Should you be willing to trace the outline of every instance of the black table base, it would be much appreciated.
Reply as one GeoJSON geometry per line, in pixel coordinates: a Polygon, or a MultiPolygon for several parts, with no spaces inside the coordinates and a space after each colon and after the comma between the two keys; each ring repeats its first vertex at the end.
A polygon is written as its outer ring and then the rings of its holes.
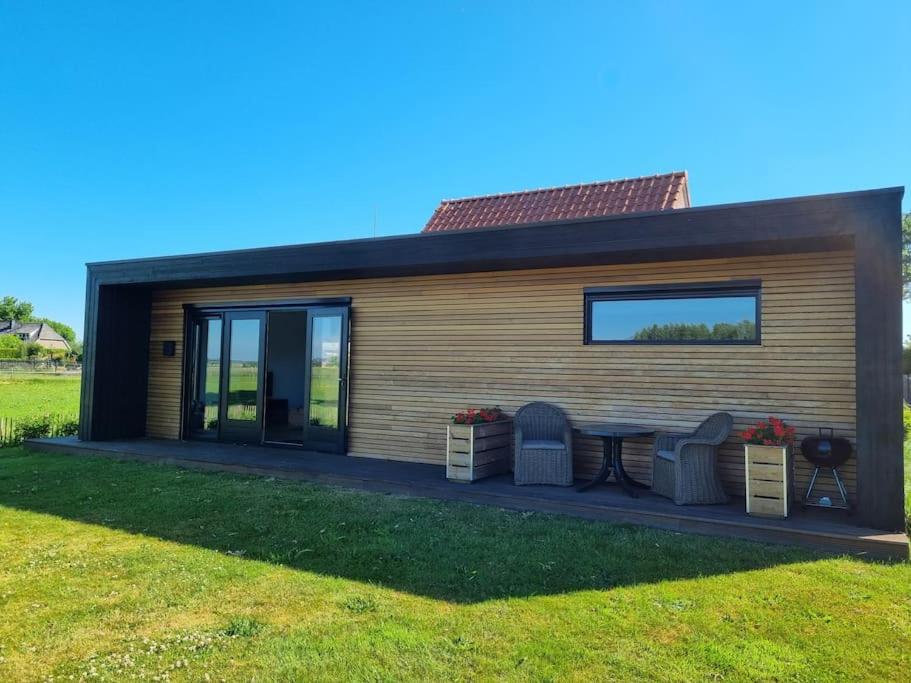
{"type": "Polygon", "coordinates": [[[630,497],[638,498],[640,489],[648,489],[648,486],[635,480],[626,473],[622,461],[622,450],[623,436],[603,436],[603,460],[600,469],[595,478],[579,487],[578,491],[584,491],[598,484],[607,483],[607,480],[613,470],[616,482],[630,497]]]}

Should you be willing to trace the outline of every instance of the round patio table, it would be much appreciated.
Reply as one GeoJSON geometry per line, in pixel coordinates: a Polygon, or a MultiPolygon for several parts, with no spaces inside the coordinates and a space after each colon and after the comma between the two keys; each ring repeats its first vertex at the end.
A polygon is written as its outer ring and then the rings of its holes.
{"type": "Polygon", "coordinates": [[[632,497],[638,497],[638,489],[648,489],[646,485],[631,478],[625,471],[622,461],[622,447],[623,439],[627,437],[648,437],[654,435],[655,430],[642,426],[625,424],[605,423],[581,425],[574,430],[585,436],[601,437],[603,444],[603,459],[600,469],[595,478],[579,487],[577,491],[584,491],[600,483],[605,483],[613,469],[616,481],[623,491],[632,497]]]}

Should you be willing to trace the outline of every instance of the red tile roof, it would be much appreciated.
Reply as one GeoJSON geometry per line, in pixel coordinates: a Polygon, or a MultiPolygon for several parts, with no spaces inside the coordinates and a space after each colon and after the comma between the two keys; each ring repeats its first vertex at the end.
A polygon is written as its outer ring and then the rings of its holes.
{"type": "Polygon", "coordinates": [[[449,200],[443,200],[421,232],[433,232],[516,225],[541,222],[664,210],[690,207],[687,172],[683,171],[665,174],[543,189],[449,200]]]}

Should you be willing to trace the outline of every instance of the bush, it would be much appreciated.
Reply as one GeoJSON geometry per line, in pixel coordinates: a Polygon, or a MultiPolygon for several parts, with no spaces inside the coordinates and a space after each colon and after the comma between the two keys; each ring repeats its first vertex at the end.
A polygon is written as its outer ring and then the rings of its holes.
{"type": "Polygon", "coordinates": [[[0,335],[0,359],[20,359],[23,355],[23,343],[17,336],[10,334],[0,335]]]}
{"type": "Polygon", "coordinates": [[[66,418],[61,420],[58,424],[55,436],[74,436],[78,434],[79,422],[77,418],[66,418]]]}
{"type": "Polygon", "coordinates": [[[17,435],[20,440],[35,438],[42,438],[50,435],[52,427],[52,420],[50,416],[46,415],[24,418],[17,422],[17,435]]]}
{"type": "Polygon", "coordinates": [[[24,342],[24,354],[26,358],[32,359],[44,357],[46,356],[46,349],[36,342],[24,342]]]}
{"type": "Polygon", "coordinates": [[[7,433],[3,439],[3,445],[16,445],[27,439],[77,435],[78,431],[78,419],[71,417],[65,417],[49,415],[22,418],[14,421],[11,435],[7,433]]]}
{"type": "Polygon", "coordinates": [[[911,435],[911,407],[907,402],[903,404],[903,413],[904,435],[906,441],[911,435]]]}

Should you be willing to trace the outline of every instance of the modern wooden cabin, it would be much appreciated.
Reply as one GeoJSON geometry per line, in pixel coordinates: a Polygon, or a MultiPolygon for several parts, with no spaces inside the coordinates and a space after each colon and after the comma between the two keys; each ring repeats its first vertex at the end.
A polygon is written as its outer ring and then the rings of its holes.
{"type": "MultiPolygon", "coordinates": [[[[499,406],[509,413],[530,400],[545,400],[562,406],[573,422],[619,420],[681,432],[719,409],[734,414],[737,430],[772,413],[795,425],[801,438],[828,426],[855,443],[855,456],[843,472],[860,521],[873,528],[893,531],[903,526],[901,379],[901,188],[692,208],[676,173],[656,210],[626,197],[625,211],[605,216],[597,201],[555,221],[529,197],[519,211],[500,211],[488,201],[465,214],[444,201],[424,233],[405,236],[88,264],[81,440],[147,437],[263,443],[299,449],[302,459],[314,451],[443,464],[448,416],[469,406],[499,406]],[[734,337],[691,340],[636,337],[612,325],[621,310],[646,310],[653,301],[735,306],[749,331],[734,337]]],[[[722,450],[723,479],[732,494],[744,493],[742,443],[734,436],[722,450]]],[[[650,442],[627,443],[627,468],[644,482],[650,478],[650,442]]],[[[575,446],[577,475],[584,476],[598,461],[600,444],[580,439],[575,446]]],[[[809,468],[797,457],[796,487],[804,488],[809,468]]]]}

